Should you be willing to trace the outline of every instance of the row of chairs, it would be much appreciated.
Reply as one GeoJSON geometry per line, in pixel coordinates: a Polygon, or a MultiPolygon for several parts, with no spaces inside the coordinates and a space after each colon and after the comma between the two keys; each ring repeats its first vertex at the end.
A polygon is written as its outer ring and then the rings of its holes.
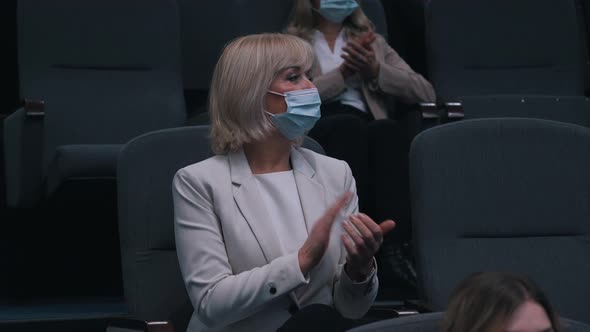
{"type": "MultiPolygon", "coordinates": [[[[18,37],[20,90],[25,106],[5,120],[5,166],[7,177],[7,201],[9,206],[33,206],[52,194],[70,178],[115,177],[114,162],[122,144],[144,132],[187,124],[187,108],[203,108],[213,67],[224,44],[238,35],[266,31],[279,31],[285,26],[292,2],[259,0],[255,2],[233,1],[200,2],[185,0],[152,0],[138,4],[133,1],[112,1],[82,4],[71,0],[48,3],[38,0],[19,0],[18,5],[18,37]]],[[[446,117],[530,116],[590,126],[590,101],[584,96],[586,49],[577,1],[490,0],[474,2],[467,0],[432,0],[425,4],[429,75],[437,92],[439,103],[423,114],[437,122],[446,117]],[[521,24],[524,16],[528,24],[521,24]]],[[[381,33],[386,35],[387,27],[381,3],[377,0],[363,0],[362,5],[381,33]]]]}
{"type": "MultiPolygon", "coordinates": [[[[20,93],[25,102],[25,106],[4,120],[7,202],[10,207],[34,206],[51,196],[68,180],[114,177],[116,160],[122,144],[143,133],[158,129],[180,126],[187,124],[187,110],[184,91],[201,91],[200,96],[206,96],[213,67],[225,43],[239,35],[267,31],[280,31],[285,24],[291,7],[291,1],[257,1],[256,5],[242,1],[196,1],[172,0],[84,2],[65,0],[49,3],[38,0],[18,0],[18,42],[20,93]],[[267,15],[270,9],[274,15],[267,15]]],[[[379,0],[366,0],[365,7],[375,21],[381,24],[385,19],[379,0]]],[[[195,103],[190,97],[186,102],[195,103]]]]}
{"type": "MultiPolygon", "coordinates": [[[[538,282],[562,316],[590,324],[590,288],[587,281],[590,277],[590,190],[590,129],[582,126],[537,119],[513,118],[466,120],[429,129],[418,135],[414,141],[410,153],[412,202],[414,214],[413,223],[421,298],[435,310],[444,310],[450,294],[459,281],[473,272],[490,270],[526,273],[538,282]]],[[[141,320],[147,329],[149,321],[172,321],[176,327],[185,327],[192,310],[181,278],[175,251],[172,204],[170,182],[177,169],[210,156],[208,125],[156,131],[136,138],[123,147],[118,168],[119,219],[125,293],[131,316],[141,320]],[[154,161],[155,154],[161,157],[154,161]]],[[[385,308],[393,318],[396,310],[385,308]]]]}

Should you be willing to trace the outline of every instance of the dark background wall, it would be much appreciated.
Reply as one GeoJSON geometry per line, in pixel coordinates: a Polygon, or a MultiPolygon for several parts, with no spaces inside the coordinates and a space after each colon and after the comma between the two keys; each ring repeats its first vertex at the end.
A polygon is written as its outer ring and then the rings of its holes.
{"type": "Polygon", "coordinates": [[[0,21],[1,27],[0,32],[1,36],[2,54],[1,71],[0,80],[2,92],[0,100],[0,113],[5,114],[14,111],[18,104],[18,89],[17,66],[16,37],[16,0],[0,1],[0,21]]]}

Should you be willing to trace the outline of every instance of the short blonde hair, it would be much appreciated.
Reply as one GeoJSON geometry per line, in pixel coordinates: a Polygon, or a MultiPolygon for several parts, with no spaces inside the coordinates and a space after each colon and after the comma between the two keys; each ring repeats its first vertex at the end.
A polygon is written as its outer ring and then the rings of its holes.
{"type": "MultiPolygon", "coordinates": [[[[295,35],[304,39],[310,41],[314,30],[318,24],[317,12],[313,11],[312,8],[311,0],[295,0],[291,15],[286,31],[289,34],[295,35]]],[[[374,24],[370,20],[364,13],[362,9],[359,7],[343,21],[346,37],[351,38],[358,36],[364,32],[373,31],[375,30],[374,24]]],[[[356,1],[360,4],[359,0],[356,1]]]]}
{"type": "Polygon", "coordinates": [[[222,154],[240,149],[244,144],[261,139],[268,135],[274,128],[272,122],[265,113],[265,97],[272,82],[279,72],[290,67],[298,67],[305,72],[311,68],[313,61],[313,51],[307,42],[295,36],[276,33],[265,33],[240,37],[230,42],[224,49],[218,61],[214,70],[209,97],[209,109],[211,120],[211,138],[212,150],[217,154],[222,154]]]}

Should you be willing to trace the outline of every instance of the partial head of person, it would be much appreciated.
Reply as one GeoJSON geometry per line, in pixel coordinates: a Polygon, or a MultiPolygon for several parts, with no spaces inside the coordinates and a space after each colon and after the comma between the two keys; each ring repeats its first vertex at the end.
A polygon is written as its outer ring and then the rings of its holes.
{"type": "Polygon", "coordinates": [[[320,97],[316,89],[307,76],[313,61],[313,52],[309,44],[296,36],[274,33],[266,33],[241,37],[234,40],[225,47],[215,67],[212,80],[209,101],[209,110],[211,118],[211,138],[213,151],[218,154],[239,150],[245,144],[267,139],[272,136],[294,142],[300,143],[304,134],[311,129],[320,116],[320,97]]]}
{"type": "Polygon", "coordinates": [[[308,40],[310,39],[314,29],[318,29],[321,24],[332,24],[341,25],[346,29],[347,37],[355,37],[367,32],[374,32],[374,25],[363,12],[357,0],[295,0],[287,30],[288,34],[293,34],[308,40]]]}
{"type": "Polygon", "coordinates": [[[452,295],[444,318],[442,331],[447,332],[557,332],[562,331],[556,314],[553,310],[547,298],[539,287],[529,278],[523,275],[497,272],[482,272],[473,274],[460,283],[452,295]]]}

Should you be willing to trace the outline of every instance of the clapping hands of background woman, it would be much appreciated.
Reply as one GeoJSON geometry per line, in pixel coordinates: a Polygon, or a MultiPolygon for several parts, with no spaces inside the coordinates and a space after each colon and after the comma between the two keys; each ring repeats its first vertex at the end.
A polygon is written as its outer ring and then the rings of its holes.
{"type": "Polygon", "coordinates": [[[342,64],[341,70],[344,76],[346,77],[356,73],[359,73],[363,79],[368,80],[374,79],[378,76],[379,68],[379,63],[376,59],[371,43],[375,40],[376,36],[374,32],[368,32],[355,39],[351,39],[343,48],[342,58],[345,60],[342,64]]]}

